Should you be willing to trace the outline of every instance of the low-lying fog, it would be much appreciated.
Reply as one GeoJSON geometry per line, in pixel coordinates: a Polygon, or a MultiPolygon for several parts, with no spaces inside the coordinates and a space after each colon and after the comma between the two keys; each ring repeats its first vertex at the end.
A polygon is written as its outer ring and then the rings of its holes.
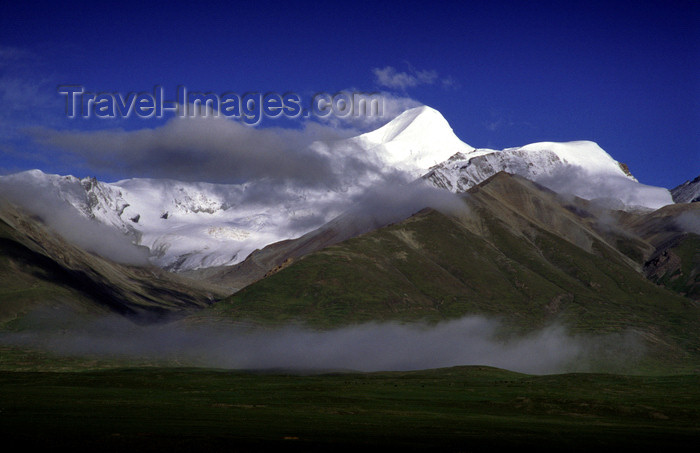
{"type": "MultiPolygon", "coordinates": [[[[468,365],[487,365],[525,373],[542,374],[578,371],[597,371],[620,370],[642,357],[645,349],[633,332],[594,336],[574,335],[559,325],[553,325],[523,336],[505,336],[502,323],[475,315],[430,326],[425,324],[370,323],[324,331],[319,331],[297,326],[266,328],[221,323],[192,326],[174,324],[138,326],[123,318],[115,316],[105,317],[76,327],[55,327],[61,324],[61,316],[53,315],[50,327],[45,325],[29,331],[0,334],[0,344],[37,347],[64,355],[107,359],[114,358],[173,362],[182,366],[199,366],[230,369],[283,369],[303,371],[353,370],[364,371],[410,370],[468,365]]],[[[48,318],[44,313],[36,316],[36,320],[48,318]]]]}

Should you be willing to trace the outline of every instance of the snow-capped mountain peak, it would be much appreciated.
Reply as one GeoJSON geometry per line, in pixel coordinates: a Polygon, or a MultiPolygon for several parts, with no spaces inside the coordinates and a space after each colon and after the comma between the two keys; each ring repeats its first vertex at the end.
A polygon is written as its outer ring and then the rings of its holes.
{"type": "Polygon", "coordinates": [[[668,189],[640,184],[625,165],[616,161],[596,143],[591,141],[559,142],[541,142],[502,150],[478,149],[468,153],[459,153],[433,168],[423,176],[434,185],[455,192],[463,192],[487,179],[500,171],[516,174],[544,185],[557,192],[575,195],[589,200],[596,199],[621,209],[638,208],[656,209],[673,202],[668,189]]]}
{"type": "Polygon", "coordinates": [[[183,270],[235,264],[245,259],[253,251],[275,242],[300,236],[319,227],[347,210],[358,197],[375,185],[387,185],[385,171],[393,179],[395,170],[414,178],[422,177],[435,186],[454,192],[463,192],[501,171],[516,174],[544,185],[557,192],[571,194],[588,199],[598,199],[622,209],[642,207],[654,209],[673,202],[667,189],[640,184],[630,173],[626,166],[616,161],[593,141],[578,141],[565,143],[543,142],[503,150],[475,149],[460,140],[442,115],[430,107],[424,106],[408,110],[377,130],[344,140],[312,143],[309,150],[328,160],[340,183],[328,186],[308,187],[279,183],[272,192],[267,181],[254,179],[238,184],[216,184],[159,179],[129,179],[107,184],[92,178],[52,175],[35,170],[0,177],[0,194],[46,218],[58,215],[70,222],[87,221],[96,222],[134,243],[149,249],[152,263],[170,270],[183,270]],[[350,158],[354,171],[346,173],[344,159],[350,158]]]}
{"type": "Polygon", "coordinates": [[[550,151],[557,155],[565,165],[571,165],[580,167],[592,172],[608,173],[610,174],[628,178],[634,181],[638,180],[631,174],[625,165],[616,161],[595,142],[582,140],[562,143],[552,142],[542,142],[530,144],[519,148],[520,150],[534,154],[550,151]]]}
{"type": "Polygon", "coordinates": [[[471,146],[461,141],[454,133],[449,124],[439,111],[427,106],[422,106],[407,110],[383,126],[375,130],[350,139],[363,148],[375,154],[381,162],[390,167],[407,172],[416,177],[423,173],[431,167],[447,159],[456,153],[461,152],[465,153],[474,150],[471,146]]]}
{"type": "Polygon", "coordinates": [[[76,236],[63,228],[72,228],[65,222],[56,223],[52,217],[70,218],[75,224],[74,230],[89,229],[89,223],[95,223],[109,227],[113,232],[128,236],[134,245],[145,246],[150,250],[152,263],[169,270],[185,270],[235,264],[243,260],[254,250],[274,242],[298,236],[318,227],[339,214],[340,210],[326,209],[322,214],[312,208],[325,203],[334,206],[343,194],[321,190],[311,194],[302,194],[289,187],[284,204],[279,205],[252,197],[246,191],[250,184],[217,184],[159,179],[135,178],[107,184],[90,177],[80,179],[73,176],[47,174],[37,169],[0,177],[0,194],[44,219],[66,238],[76,236]]]}

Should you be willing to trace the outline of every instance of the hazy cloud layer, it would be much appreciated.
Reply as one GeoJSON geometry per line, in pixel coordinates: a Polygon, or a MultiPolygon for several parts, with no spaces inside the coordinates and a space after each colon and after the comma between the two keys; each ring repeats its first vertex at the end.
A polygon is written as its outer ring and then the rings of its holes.
{"type": "Polygon", "coordinates": [[[391,180],[387,180],[382,183],[371,187],[367,190],[354,198],[355,203],[347,212],[354,217],[369,216],[375,219],[378,225],[384,225],[402,220],[427,207],[432,208],[449,215],[459,216],[468,214],[468,207],[458,194],[433,187],[423,180],[419,180],[409,183],[405,181],[398,181],[393,184],[391,180]]]}
{"type": "Polygon", "coordinates": [[[32,129],[33,137],[42,144],[59,148],[79,156],[91,168],[103,171],[117,171],[135,177],[169,178],[186,181],[202,181],[218,183],[234,183],[266,178],[278,181],[291,181],[304,185],[332,184],[329,157],[320,155],[309,150],[309,145],[316,140],[334,140],[344,138],[349,132],[334,129],[311,122],[303,130],[274,128],[258,129],[244,125],[238,122],[221,118],[194,117],[190,118],[173,118],[161,127],[131,131],[116,129],[87,132],[81,131],[60,131],[43,128],[32,129]]]}
{"type": "Polygon", "coordinates": [[[670,192],[663,188],[645,185],[634,181],[621,175],[606,173],[592,173],[581,167],[573,165],[564,165],[556,168],[549,173],[542,174],[532,178],[537,182],[560,194],[572,194],[590,200],[594,200],[600,205],[612,209],[621,209],[628,207],[656,206],[656,208],[672,203],[670,192]],[[610,194],[606,197],[601,197],[601,194],[610,194]]]}
{"type": "Polygon", "coordinates": [[[424,324],[370,323],[326,331],[315,331],[296,326],[268,329],[231,325],[210,325],[187,328],[175,325],[136,326],[116,316],[59,330],[55,326],[57,315],[52,312],[51,319],[54,329],[0,335],[0,343],[44,348],[58,353],[77,356],[175,361],[181,365],[239,369],[339,370],[381,371],[426,369],[464,365],[484,365],[537,374],[593,370],[609,367],[624,367],[642,356],[644,350],[633,334],[594,336],[571,335],[561,326],[551,326],[524,336],[502,338],[502,327],[498,322],[481,317],[473,316],[429,326],[424,324]]]}

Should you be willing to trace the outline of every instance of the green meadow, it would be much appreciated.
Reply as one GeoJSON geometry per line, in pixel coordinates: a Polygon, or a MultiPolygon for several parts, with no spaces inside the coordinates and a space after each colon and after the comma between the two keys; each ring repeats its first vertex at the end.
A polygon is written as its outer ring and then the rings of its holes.
{"type": "Polygon", "coordinates": [[[600,374],[526,375],[488,367],[460,367],[409,372],[300,374],[281,371],[238,371],[147,367],[65,371],[0,371],[0,432],[6,444],[52,448],[76,448],[94,451],[301,451],[420,451],[472,451],[495,447],[532,446],[580,451],[597,447],[670,449],[695,446],[700,439],[700,375],[634,376],[600,374]]]}

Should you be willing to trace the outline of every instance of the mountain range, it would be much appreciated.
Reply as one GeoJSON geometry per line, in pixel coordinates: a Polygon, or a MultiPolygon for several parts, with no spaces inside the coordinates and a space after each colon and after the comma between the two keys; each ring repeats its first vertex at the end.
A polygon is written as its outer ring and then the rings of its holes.
{"type": "MultiPolygon", "coordinates": [[[[266,182],[253,180],[237,184],[194,183],[159,179],[131,179],[108,183],[94,179],[45,174],[38,169],[0,177],[0,191],[6,198],[52,221],[51,217],[63,215],[94,221],[130,238],[131,242],[148,248],[150,261],[157,266],[175,271],[234,265],[241,262],[253,251],[275,242],[301,236],[323,225],[352,208],[358,196],[382,180],[385,175],[367,171],[338,186],[318,189],[287,187],[288,196],[280,203],[255,195],[266,182]]],[[[516,174],[540,183],[560,193],[567,193],[587,199],[595,199],[617,209],[655,209],[674,202],[668,190],[641,184],[633,177],[625,165],[617,162],[593,142],[539,143],[500,151],[474,148],[458,139],[440,113],[428,107],[419,107],[407,111],[377,130],[352,138],[328,143],[316,142],[310,148],[341,158],[350,156],[376,168],[399,172],[406,182],[421,176],[431,186],[457,193],[463,192],[500,171],[516,174]]],[[[683,200],[696,193],[699,185],[696,181],[688,187],[674,189],[683,200]]]]}
{"type": "Polygon", "coordinates": [[[459,140],[440,113],[426,106],[409,110],[377,130],[351,138],[311,144],[311,151],[361,163],[363,170],[331,187],[285,187],[284,202],[255,195],[266,181],[251,180],[229,185],[156,179],[131,179],[108,183],[91,178],[51,175],[35,170],[0,177],[0,212],[2,321],[5,328],[18,329],[30,322],[32,310],[66,303],[85,315],[116,312],[138,322],[173,320],[198,323],[205,319],[247,320],[266,324],[304,323],[322,329],[371,321],[434,322],[470,315],[499,317],[512,332],[524,333],[558,322],[580,333],[634,333],[661,363],[700,365],[700,211],[698,178],[671,190],[639,183],[625,164],[618,162],[592,141],[538,143],[503,150],[477,149],[459,140]]]}

